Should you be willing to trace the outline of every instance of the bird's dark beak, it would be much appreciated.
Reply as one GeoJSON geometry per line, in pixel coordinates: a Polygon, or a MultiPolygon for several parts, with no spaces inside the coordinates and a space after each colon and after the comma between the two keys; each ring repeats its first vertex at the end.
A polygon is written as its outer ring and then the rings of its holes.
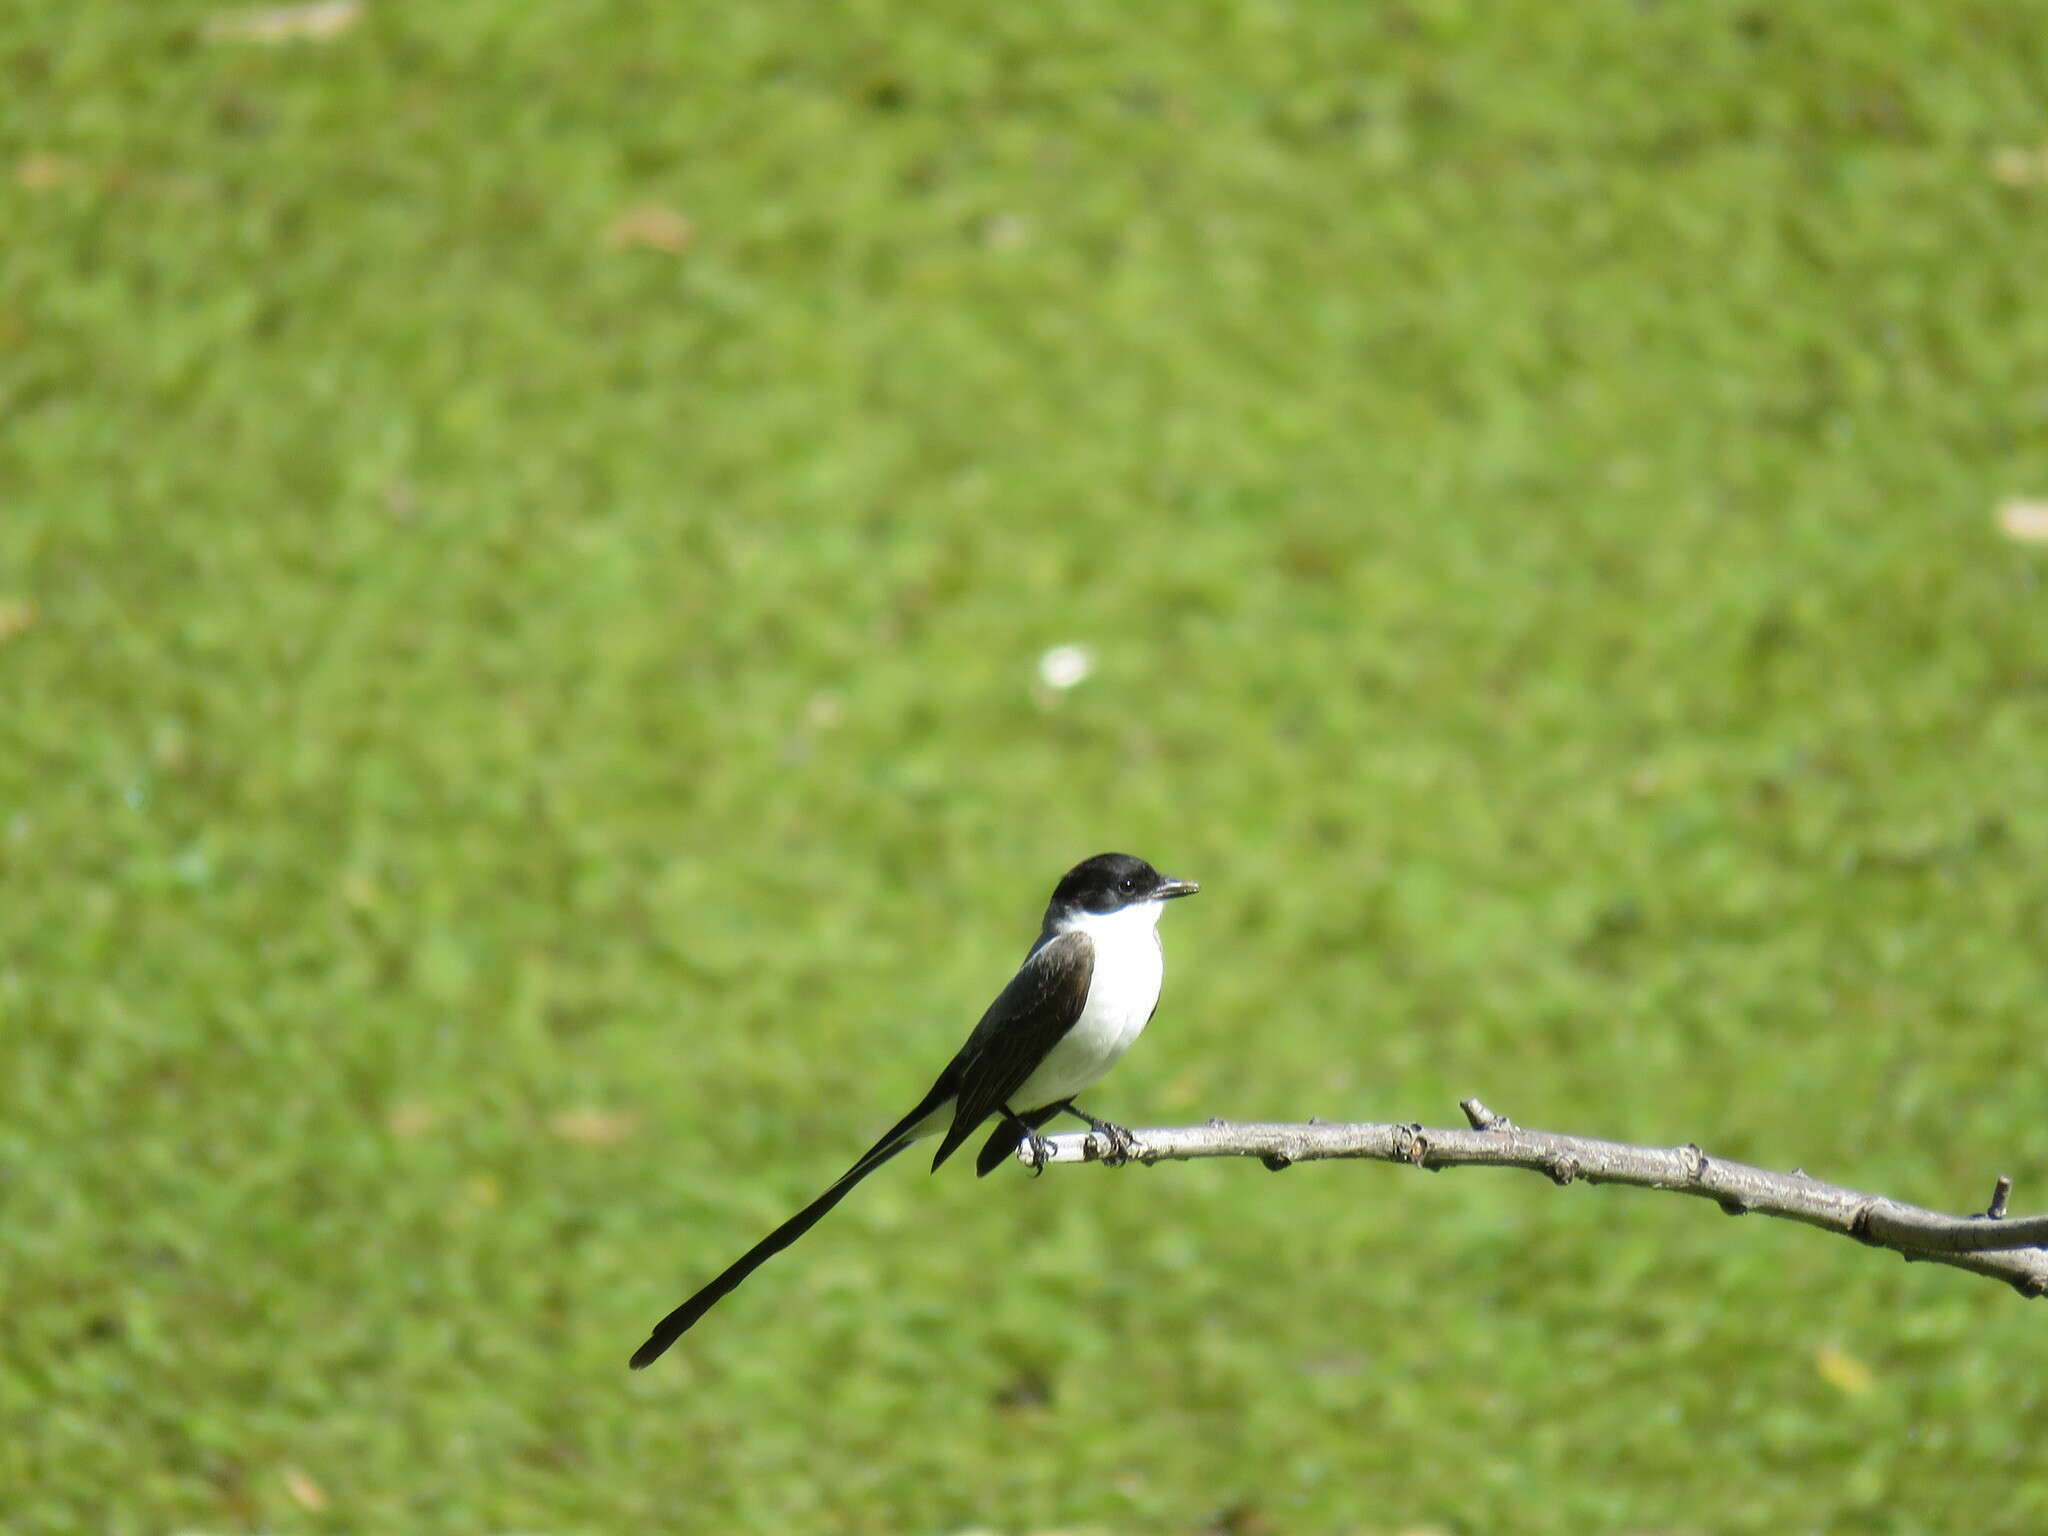
{"type": "Polygon", "coordinates": [[[1197,893],[1200,889],[1199,883],[1193,881],[1177,879],[1166,879],[1154,892],[1155,899],[1165,900],[1189,896],[1197,893]]]}

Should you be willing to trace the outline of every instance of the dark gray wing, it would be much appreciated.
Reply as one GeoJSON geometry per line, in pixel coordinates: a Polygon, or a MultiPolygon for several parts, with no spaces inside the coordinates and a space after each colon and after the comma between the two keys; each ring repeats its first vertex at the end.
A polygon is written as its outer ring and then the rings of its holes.
{"type": "Polygon", "coordinates": [[[990,1115],[997,1114],[1078,1019],[1088,995],[1093,966],[1093,943],[1084,933],[1072,932],[1056,937],[1035,950],[983,1016],[950,1067],[957,1093],[953,1122],[933,1160],[935,1170],[990,1115]]]}

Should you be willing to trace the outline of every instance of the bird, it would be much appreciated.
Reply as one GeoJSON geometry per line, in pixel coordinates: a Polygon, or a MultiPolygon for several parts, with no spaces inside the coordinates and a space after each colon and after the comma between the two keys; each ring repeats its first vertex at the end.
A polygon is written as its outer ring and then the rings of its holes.
{"type": "Polygon", "coordinates": [[[1083,1121],[1110,1143],[1110,1160],[1120,1161],[1133,1146],[1128,1130],[1078,1109],[1074,1098],[1097,1083],[1124,1055],[1155,1013],[1163,982],[1163,953],[1157,926],[1166,902],[1197,893],[1197,882],[1164,876],[1142,857],[1106,852],[1080,861],[1059,880],[1045,909],[1040,931],[1023,962],[923,1097],[830,1186],[662,1319],[630,1359],[632,1369],[644,1369],[770,1258],[795,1242],[870,1174],[922,1138],[943,1133],[931,1165],[934,1172],[990,1117],[1000,1118],[976,1160],[982,1177],[1027,1143],[1036,1169],[1042,1170],[1048,1153],[1038,1129],[1064,1111],[1083,1121]]]}

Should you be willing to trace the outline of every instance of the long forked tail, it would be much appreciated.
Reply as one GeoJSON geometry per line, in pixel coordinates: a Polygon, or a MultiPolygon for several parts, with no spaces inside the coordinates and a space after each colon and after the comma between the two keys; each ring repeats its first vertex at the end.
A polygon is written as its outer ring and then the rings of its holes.
{"type": "Polygon", "coordinates": [[[631,1355],[631,1369],[643,1369],[659,1357],[687,1330],[766,1261],[796,1241],[838,1204],[858,1183],[929,1131],[922,1122],[934,1114],[935,1104],[930,1097],[895,1126],[822,1194],[771,1232],[726,1269],[656,1324],[646,1341],[631,1355]]]}

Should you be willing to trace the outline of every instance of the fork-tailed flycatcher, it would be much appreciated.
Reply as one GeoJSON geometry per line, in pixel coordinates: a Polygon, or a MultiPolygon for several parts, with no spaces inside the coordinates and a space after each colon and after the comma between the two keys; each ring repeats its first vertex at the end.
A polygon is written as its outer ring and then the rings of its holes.
{"type": "Polygon", "coordinates": [[[932,1163],[934,1171],[991,1115],[1001,1120],[977,1158],[977,1173],[984,1176],[1028,1139],[1037,1148],[1039,1127],[1064,1110],[1087,1122],[1121,1153],[1130,1145],[1127,1131],[1078,1110],[1072,1098],[1098,1081],[1124,1054],[1151,1019],[1162,987],[1164,958],[1156,927],[1165,901],[1196,893],[1196,883],[1163,876],[1142,858],[1106,852],[1079,863],[1060,880],[1046,909],[1040,934],[1023,963],[921,1101],[825,1191],[659,1322],[630,1360],[636,1370],[651,1363],[760,1265],[803,1235],[864,1178],[922,1137],[945,1132],[932,1163]]]}

